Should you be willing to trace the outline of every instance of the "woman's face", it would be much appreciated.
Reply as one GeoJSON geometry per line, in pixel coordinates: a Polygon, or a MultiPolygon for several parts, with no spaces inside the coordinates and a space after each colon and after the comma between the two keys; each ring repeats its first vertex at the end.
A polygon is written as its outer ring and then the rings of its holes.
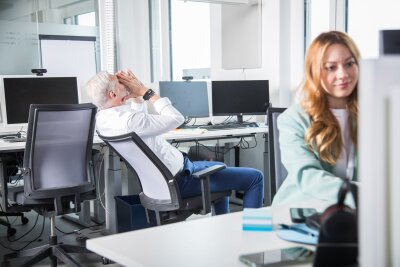
{"type": "Polygon", "coordinates": [[[328,95],[328,103],[331,108],[345,108],[349,97],[357,85],[359,73],[358,66],[355,59],[347,47],[341,44],[333,44],[328,47],[323,58],[321,77],[322,87],[328,95]]]}

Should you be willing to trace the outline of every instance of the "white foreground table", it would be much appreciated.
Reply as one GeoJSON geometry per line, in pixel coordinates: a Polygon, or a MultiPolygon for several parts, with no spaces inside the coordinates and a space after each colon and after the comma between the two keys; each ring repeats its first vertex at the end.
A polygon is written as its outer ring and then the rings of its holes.
{"type": "MultiPolygon", "coordinates": [[[[87,248],[120,264],[127,266],[146,266],[150,267],[167,266],[176,267],[183,266],[198,267],[225,266],[241,266],[239,255],[289,247],[298,246],[299,244],[288,242],[281,239],[273,232],[248,232],[242,231],[242,212],[231,213],[231,214],[209,217],[156,227],[87,240],[87,248]]],[[[273,216],[274,224],[281,223],[290,223],[289,211],[288,207],[273,208],[273,216]]]]}

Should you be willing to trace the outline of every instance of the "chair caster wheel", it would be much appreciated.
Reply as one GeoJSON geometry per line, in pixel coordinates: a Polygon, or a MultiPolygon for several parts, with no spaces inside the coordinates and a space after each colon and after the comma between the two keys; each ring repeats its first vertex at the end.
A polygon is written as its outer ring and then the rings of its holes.
{"type": "Polygon", "coordinates": [[[24,225],[28,223],[29,221],[29,219],[25,217],[22,217],[21,220],[22,224],[24,225]]]}
{"type": "Polygon", "coordinates": [[[103,265],[107,265],[111,263],[111,260],[105,257],[102,257],[102,261],[103,265]]]}
{"type": "Polygon", "coordinates": [[[16,229],[15,228],[11,228],[11,227],[7,229],[7,234],[9,237],[15,235],[16,231],[16,229]]]}

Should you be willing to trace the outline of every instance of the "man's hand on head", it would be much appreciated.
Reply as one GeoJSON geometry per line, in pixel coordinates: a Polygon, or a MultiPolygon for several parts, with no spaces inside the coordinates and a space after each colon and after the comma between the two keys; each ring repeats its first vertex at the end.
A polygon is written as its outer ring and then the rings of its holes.
{"type": "Polygon", "coordinates": [[[126,86],[128,91],[129,91],[133,98],[140,97],[144,95],[148,89],[144,86],[142,82],[135,76],[131,70],[126,70],[128,71],[119,71],[115,74],[118,79],[119,82],[125,86],[126,86]]]}

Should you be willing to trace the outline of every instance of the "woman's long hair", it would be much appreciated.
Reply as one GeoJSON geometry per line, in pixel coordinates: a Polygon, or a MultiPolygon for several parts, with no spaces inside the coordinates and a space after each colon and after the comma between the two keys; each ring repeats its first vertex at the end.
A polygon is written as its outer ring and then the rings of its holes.
{"type": "MultiPolygon", "coordinates": [[[[322,86],[321,77],[321,72],[323,68],[323,58],[328,47],[333,44],[341,44],[348,48],[355,60],[358,66],[360,58],[360,53],[353,40],[346,33],[335,31],[331,31],[320,34],[311,44],[307,52],[305,60],[305,76],[301,85],[304,93],[301,105],[309,115],[311,119],[311,125],[305,135],[305,141],[309,148],[317,151],[322,161],[334,165],[340,156],[343,145],[339,123],[329,108],[327,94],[322,86]]],[[[357,144],[357,129],[358,107],[358,83],[349,98],[347,106],[349,113],[349,119],[350,135],[354,144],[357,144]]]]}

